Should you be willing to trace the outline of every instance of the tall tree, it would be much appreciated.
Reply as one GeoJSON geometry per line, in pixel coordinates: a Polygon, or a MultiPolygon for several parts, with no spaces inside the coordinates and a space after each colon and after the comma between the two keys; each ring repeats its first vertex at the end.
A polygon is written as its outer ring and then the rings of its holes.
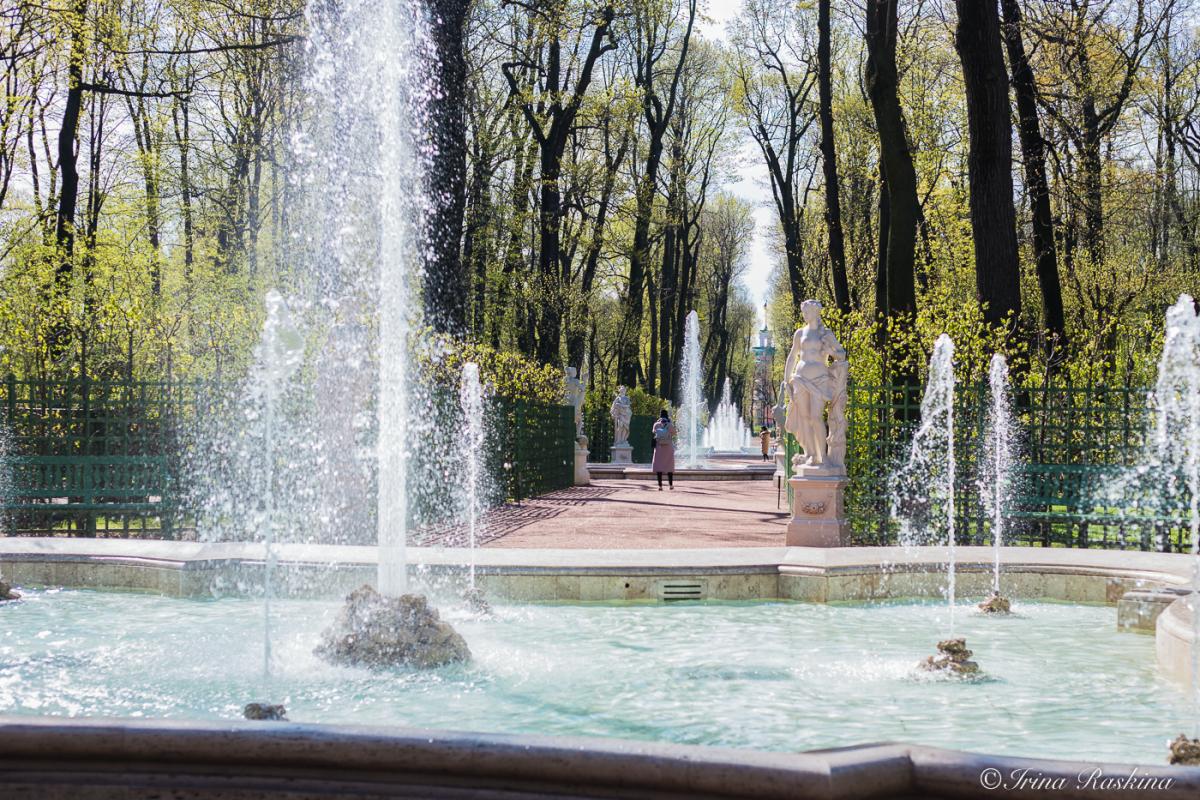
{"type": "Polygon", "coordinates": [[[790,294],[795,317],[807,293],[803,262],[804,171],[810,161],[805,139],[815,117],[807,99],[815,82],[808,43],[789,4],[771,0],[750,0],[745,7],[745,15],[735,30],[734,45],[738,53],[737,72],[738,92],[750,132],[764,158],[771,184],[772,196],[782,231],[790,294]]]}
{"type": "Polygon", "coordinates": [[[1079,172],[1074,191],[1082,208],[1084,245],[1094,267],[1103,264],[1105,256],[1104,143],[1117,126],[1136,83],[1138,72],[1173,1],[1169,0],[1159,9],[1154,9],[1150,0],[1133,0],[1129,3],[1102,2],[1051,3],[1031,24],[1040,40],[1043,58],[1053,59],[1055,69],[1053,84],[1039,86],[1038,99],[1041,106],[1065,134],[1075,152],[1079,172]]]}
{"type": "Polygon", "coordinates": [[[657,191],[658,173],[662,161],[664,138],[676,109],[681,77],[687,60],[697,8],[696,0],[685,0],[683,19],[684,30],[678,38],[672,34],[678,23],[674,10],[660,0],[643,0],[635,6],[634,80],[642,99],[642,113],[646,134],[646,147],[643,169],[636,189],[634,231],[625,304],[627,338],[622,344],[618,368],[618,380],[625,385],[636,386],[639,370],[639,347],[652,212],[657,191]],[[669,52],[674,61],[666,65],[667,75],[663,76],[663,60],[669,52]]]}
{"type": "Polygon", "coordinates": [[[970,141],[968,163],[971,217],[978,298],[985,305],[984,317],[991,325],[1016,324],[1021,308],[1019,263],[1011,165],[1012,139],[1007,77],[1001,45],[1000,24],[995,0],[956,0],[958,18],[955,42],[963,69],[970,141]]]}
{"type": "Polygon", "coordinates": [[[1059,363],[1067,346],[1065,318],[1055,241],[1049,187],[1046,176],[1045,150],[1037,108],[1036,84],[1031,66],[1024,47],[1020,6],[1018,0],[1001,0],[1004,21],[1003,31],[1011,72],[1011,79],[1016,105],[1026,190],[1030,203],[1032,239],[1038,283],[1042,300],[1042,326],[1050,338],[1051,363],[1059,363]]]}
{"type": "Polygon", "coordinates": [[[879,267],[886,280],[886,317],[916,313],[915,271],[915,239],[920,210],[914,165],[908,142],[905,120],[899,99],[899,80],[896,61],[897,29],[897,0],[867,0],[865,35],[867,48],[866,83],[875,118],[880,146],[880,162],[883,179],[880,191],[886,191],[888,217],[885,260],[879,267]]]}
{"type": "Polygon", "coordinates": [[[539,178],[539,263],[540,307],[537,322],[537,358],[544,363],[558,363],[560,356],[565,284],[569,276],[569,266],[561,259],[560,238],[563,208],[560,182],[564,152],[600,57],[617,48],[609,33],[615,16],[615,6],[610,2],[587,16],[590,33],[582,53],[576,58],[569,39],[570,29],[565,23],[565,3],[531,10],[537,20],[540,41],[534,57],[504,63],[502,68],[509,83],[513,101],[519,105],[538,148],[539,178]],[[524,91],[520,73],[533,75],[533,91],[524,91]]]}
{"type": "Polygon", "coordinates": [[[833,112],[830,0],[818,0],[818,21],[817,72],[820,127],[820,142],[824,182],[825,217],[830,265],[835,301],[841,312],[848,313],[851,307],[842,224],[833,112]]]}
{"type": "Polygon", "coordinates": [[[435,77],[439,98],[430,105],[430,133],[432,152],[427,192],[434,203],[428,218],[426,234],[431,250],[426,279],[425,295],[427,309],[436,330],[456,335],[466,334],[468,298],[471,279],[460,253],[464,216],[466,185],[466,128],[464,114],[466,99],[466,64],[464,56],[464,36],[469,0],[430,0],[432,39],[437,52],[435,77]]]}

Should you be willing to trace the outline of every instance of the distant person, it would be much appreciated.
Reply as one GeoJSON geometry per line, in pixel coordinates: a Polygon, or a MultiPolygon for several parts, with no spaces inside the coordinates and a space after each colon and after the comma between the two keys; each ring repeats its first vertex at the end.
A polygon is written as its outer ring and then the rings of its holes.
{"type": "Polygon", "coordinates": [[[766,426],[763,426],[759,436],[761,444],[762,461],[768,461],[770,449],[771,436],[770,432],[766,426]]]}
{"type": "Polygon", "coordinates": [[[660,411],[660,417],[655,423],[652,430],[652,442],[654,451],[652,461],[652,470],[656,473],[659,491],[663,490],[663,473],[667,473],[669,486],[673,491],[674,451],[674,440],[676,433],[676,429],[669,417],[666,409],[660,411]]]}

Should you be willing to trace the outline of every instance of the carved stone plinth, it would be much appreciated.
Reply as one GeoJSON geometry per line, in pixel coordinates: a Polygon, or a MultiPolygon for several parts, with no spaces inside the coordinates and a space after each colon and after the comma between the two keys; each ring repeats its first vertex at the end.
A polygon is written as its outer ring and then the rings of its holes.
{"type": "MultiPolygon", "coordinates": [[[[585,486],[590,485],[590,473],[587,466],[587,462],[589,451],[585,444],[577,443],[574,453],[574,485],[579,486],[585,486]]],[[[586,442],[586,438],[582,441],[586,442]]]]}
{"type": "Polygon", "coordinates": [[[788,480],[792,491],[792,517],[788,525],[786,542],[788,546],[833,547],[844,546],[849,540],[849,527],[844,508],[844,491],[848,481],[844,475],[825,475],[795,476],[788,480]]]}
{"type": "Polygon", "coordinates": [[[632,464],[632,451],[633,449],[631,445],[613,445],[611,449],[611,463],[616,464],[632,464]]]}

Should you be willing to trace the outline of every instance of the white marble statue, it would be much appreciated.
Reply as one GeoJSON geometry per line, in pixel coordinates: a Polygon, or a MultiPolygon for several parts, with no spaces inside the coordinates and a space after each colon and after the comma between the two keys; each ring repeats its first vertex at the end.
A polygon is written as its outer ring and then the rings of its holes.
{"type": "Polygon", "coordinates": [[[776,428],[776,436],[780,436],[782,432],[787,430],[787,416],[788,382],[785,380],[780,382],[779,388],[777,394],[777,403],[772,409],[772,415],[776,428]]]}
{"type": "Polygon", "coordinates": [[[566,367],[565,381],[564,400],[567,405],[572,405],[574,412],[574,419],[577,439],[583,435],[583,416],[582,411],[586,394],[586,382],[587,374],[585,370],[583,379],[577,378],[577,370],[573,367],[566,367]]]}
{"type": "Polygon", "coordinates": [[[848,368],[845,350],[821,320],[822,305],[811,299],[803,302],[800,308],[806,325],[796,330],[785,368],[785,376],[788,382],[789,407],[786,417],[786,430],[794,435],[803,450],[803,455],[795,456],[794,467],[818,468],[829,474],[844,474],[846,424],[845,415],[848,368]],[[824,417],[827,404],[829,408],[829,425],[827,429],[824,417]]]}
{"type": "Polygon", "coordinates": [[[613,420],[614,434],[613,447],[628,447],[629,430],[633,413],[630,399],[627,394],[626,386],[619,386],[616,395],[610,408],[610,412],[613,420]]]}

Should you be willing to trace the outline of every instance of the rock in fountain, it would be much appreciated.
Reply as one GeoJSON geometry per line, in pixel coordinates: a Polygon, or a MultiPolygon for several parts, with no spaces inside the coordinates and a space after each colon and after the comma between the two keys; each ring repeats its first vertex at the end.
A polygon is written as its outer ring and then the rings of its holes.
{"type": "Polygon", "coordinates": [[[1007,614],[1011,613],[1011,604],[1009,599],[998,593],[992,593],[988,599],[980,603],[978,607],[982,612],[989,614],[1007,614]]]}
{"type": "Polygon", "coordinates": [[[22,595],[19,593],[14,591],[10,583],[0,580],[0,602],[15,601],[21,599],[22,595]]]}
{"type": "Polygon", "coordinates": [[[482,590],[476,587],[472,586],[464,591],[462,595],[463,600],[469,611],[473,614],[479,616],[492,616],[492,608],[482,590]]]}
{"type": "Polygon", "coordinates": [[[977,676],[980,672],[979,665],[970,659],[973,654],[966,646],[965,639],[961,638],[942,640],[937,643],[938,655],[931,656],[920,662],[919,666],[922,670],[960,676],[977,676]]]}
{"type": "Polygon", "coordinates": [[[315,651],[317,655],[335,664],[375,668],[402,667],[433,668],[469,660],[470,652],[464,639],[447,623],[440,619],[437,611],[429,605],[424,596],[412,594],[390,597],[384,596],[367,584],[349,595],[345,605],[315,651]]]}
{"type": "Polygon", "coordinates": [[[1172,765],[1187,766],[1200,766],[1200,739],[1189,739],[1185,734],[1181,734],[1170,743],[1170,751],[1168,763],[1172,765]]]}
{"type": "Polygon", "coordinates": [[[243,710],[243,717],[248,720],[265,721],[287,721],[286,712],[286,708],[282,705],[253,702],[246,705],[243,710]]]}

